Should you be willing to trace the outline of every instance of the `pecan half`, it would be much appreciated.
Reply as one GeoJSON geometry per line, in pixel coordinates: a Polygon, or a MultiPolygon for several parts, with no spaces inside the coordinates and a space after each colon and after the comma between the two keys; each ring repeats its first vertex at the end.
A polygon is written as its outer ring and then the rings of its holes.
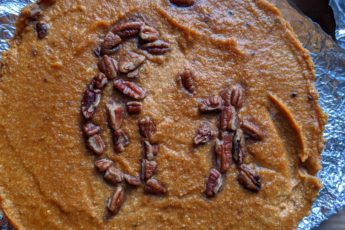
{"type": "Polygon", "coordinates": [[[213,136],[213,133],[209,124],[210,123],[204,122],[198,127],[198,128],[195,136],[193,140],[195,145],[204,144],[210,141],[213,136]]]}
{"type": "Polygon", "coordinates": [[[170,44],[164,41],[160,40],[156,40],[156,41],[148,43],[143,44],[140,48],[143,50],[145,50],[149,53],[155,55],[162,55],[170,51],[170,44]]]}
{"type": "Polygon", "coordinates": [[[148,141],[144,141],[143,143],[144,151],[144,155],[145,159],[149,160],[149,161],[153,160],[156,155],[157,157],[158,151],[158,145],[152,144],[148,141]]]}
{"type": "Polygon", "coordinates": [[[124,177],[125,180],[127,184],[134,186],[140,186],[141,184],[141,182],[140,177],[128,175],[129,174],[125,174],[124,177]]]}
{"type": "Polygon", "coordinates": [[[114,130],[120,129],[121,126],[123,121],[123,114],[124,110],[121,104],[116,102],[112,100],[110,100],[106,105],[106,106],[108,117],[110,127],[114,130]]]}
{"type": "Polygon", "coordinates": [[[87,146],[88,146],[90,150],[92,150],[95,154],[100,155],[104,152],[105,148],[105,145],[99,133],[88,138],[87,142],[87,146]]]}
{"type": "Polygon", "coordinates": [[[256,175],[256,173],[247,166],[245,165],[241,165],[239,169],[238,180],[241,185],[247,189],[251,191],[256,192],[260,190],[261,188],[261,180],[260,176],[256,175]]]}
{"type": "Polygon", "coordinates": [[[243,89],[238,83],[237,85],[231,86],[231,88],[224,91],[222,95],[222,97],[224,101],[226,106],[232,105],[233,106],[237,108],[241,108],[243,106],[244,100],[244,94],[243,89]]]}
{"type": "Polygon", "coordinates": [[[216,141],[215,151],[216,155],[216,159],[217,165],[221,173],[225,173],[229,168],[231,164],[232,150],[232,140],[233,142],[232,134],[227,133],[223,135],[223,139],[222,140],[218,139],[216,141]]]}
{"type": "Polygon", "coordinates": [[[157,168],[157,162],[155,161],[151,161],[144,159],[143,159],[141,163],[141,165],[142,179],[147,180],[151,178],[154,174],[157,168]]]}
{"type": "Polygon", "coordinates": [[[127,73],[131,72],[135,70],[143,64],[146,59],[147,58],[143,55],[138,54],[130,51],[128,52],[120,58],[119,63],[119,71],[122,73],[127,73]]]}
{"type": "Polygon", "coordinates": [[[236,110],[233,106],[225,106],[221,113],[220,118],[220,129],[223,130],[235,131],[238,127],[238,116],[236,110]]]}
{"type": "Polygon", "coordinates": [[[245,147],[245,140],[243,132],[241,129],[237,129],[234,136],[233,142],[233,146],[232,153],[234,162],[238,165],[240,165],[243,163],[245,147]]]}
{"type": "Polygon", "coordinates": [[[92,89],[97,89],[101,90],[107,85],[108,81],[108,80],[104,74],[102,73],[100,73],[96,75],[92,80],[90,86],[91,84],[92,89]]]}
{"type": "Polygon", "coordinates": [[[108,79],[114,79],[117,75],[118,68],[118,64],[116,60],[112,58],[107,55],[105,55],[99,60],[98,65],[99,70],[105,74],[108,79]]]}
{"type": "Polygon", "coordinates": [[[244,100],[244,95],[243,88],[239,85],[238,84],[236,85],[231,87],[232,92],[231,97],[231,104],[237,108],[241,108],[243,106],[244,100]]]}
{"type": "Polygon", "coordinates": [[[163,184],[156,179],[152,178],[147,181],[146,182],[144,189],[146,192],[151,194],[158,195],[166,194],[167,190],[163,184]]]}
{"type": "Polygon", "coordinates": [[[125,195],[124,190],[122,186],[118,186],[115,191],[111,198],[109,200],[107,204],[107,207],[111,214],[116,215],[120,210],[125,200],[125,195]]]}
{"type": "Polygon", "coordinates": [[[114,82],[114,87],[125,95],[135,99],[140,100],[144,99],[146,97],[146,93],[144,89],[143,89],[133,82],[125,81],[120,79],[115,81],[114,82]]]}
{"type": "Polygon", "coordinates": [[[109,33],[105,36],[103,43],[101,45],[101,52],[104,54],[110,54],[114,53],[115,49],[116,51],[118,47],[117,47],[122,41],[122,39],[118,35],[111,32],[107,32],[109,33]]]}
{"type": "Polygon", "coordinates": [[[40,39],[42,39],[46,37],[48,33],[48,27],[46,23],[42,22],[37,22],[35,28],[36,28],[37,36],[40,39]]]}
{"type": "Polygon", "coordinates": [[[194,93],[196,89],[192,71],[188,69],[185,69],[184,72],[179,75],[178,79],[181,83],[183,87],[188,93],[192,94],[194,93]]]}
{"type": "Polygon", "coordinates": [[[121,129],[118,129],[113,132],[113,136],[114,148],[115,152],[123,152],[125,149],[129,144],[129,139],[126,133],[121,129]]]}
{"type": "Polygon", "coordinates": [[[141,27],[141,26],[145,24],[142,22],[136,21],[132,21],[130,22],[126,22],[115,25],[112,29],[112,31],[113,33],[118,35],[122,38],[124,39],[132,37],[137,35],[138,34],[141,27]]]}
{"type": "Polygon", "coordinates": [[[92,136],[96,134],[99,134],[101,130],[101,128],[93,123],[91,122],[87,122],[87,123],[83,125],[83,129],[84,133],[88,136],[92,136]]]}
{"type": "Polygon", "coordinates": [[[142,137],[147,138],[151,138],[151,137],[156,131],[156,126],[153,121],[149,116],[146,116],[146,117],[140,120],[139,120],[138,124],[140,133],[142,137]]]}
{"type": "Polygon", "coordinates": [[[94,162],[95,166],[98,170],[98,171],[103,172],[107,171],[113,164],[113,161],[110,160],[106,158],[103,158],[98,160],[94,162]]]}
{"type": "Polygon", "coordinates": [[[213,168],[212,168],[209,173],[208,179],[207,179],[206,183],[206,187],[205,194],[209,197],[213,197],[219,192],[221,187],[223,183],[223,179],[221,174],[217,169],[213,168]]]}
{"type": "Polygon", "coordinates": [[[170,2],[178,6],[184,7],[188,7],[194,5],[195,1],[196,0],[170,0],[170,2]]]}
{"type": "Polygon", "coordinates": [[[142,108],[142,104],[139,102],[133,101],[129,101],[131,102],[127,102],[126,107],[127,105],[127,112],[131,114],[139,114],[141,112],[142,108]]]}
{"type": "Polygon", "coordinates": [[[159,36],[159,32],[154,28],[146,25],[144,25],[140,27],[139,37],[143,40],[148,42],[152,42],[158,40],[159,36]]]}
{"type": "Polygon", "coordinates": [[[114,166],[110,166],[107,170],[104,175],[104,179],[108,182],[114,185],[118,184],[119,183],[123,182],[124,178],[123,172],[119,169],[114,166]]]}
{"type": "Polygon", "coordinates": [[[84,93],[83,97],[82,102],[81,110],[83,115],[85,119],[89,119],[93,116],[96,111],[96,109],[99,104],[101,99],[101,95],[99,90],[93,90],[87,89],[84,93]]]}
{"type": "Polygon", "coordinates": [[[219,96],[214,96],[216,95],[212,96],[207,99],[202,100],[199,104],[199,111],[202,112],[206,112],[221,111],[223,107],[223,101],[221,97],[219,96]]]}
{"type": "Polygon", "coordinates": [[[245,120],[241,123],[241,127],[245,134],[249,135],[251,137],[256,140],[263,140],[263,139],[265,135],[263,131],[257,125],[250,121],[246,120],[245,120]]]}

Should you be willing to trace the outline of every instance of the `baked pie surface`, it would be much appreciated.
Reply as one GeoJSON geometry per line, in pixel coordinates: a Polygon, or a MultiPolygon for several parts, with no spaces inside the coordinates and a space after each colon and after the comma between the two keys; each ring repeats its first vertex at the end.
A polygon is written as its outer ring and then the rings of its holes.
{"type": "Polygon", "coordinates": [[[318,96],[314,83],[314,70],[312,61],[276,8],[265,1],[239,0],[196,0],[192,6],[178,6],[166,0],[136,1],[58,0],[52,3],[42,0],[40,21],[46,22],[48,32],[40,40],[30,19],[33,6],[26,8],[18,22],[16,37],[10,42],[11,48],[3,55],[0,83],[0,125],[2,132],[0,136],[0,188],[1,206],[11,223],[19,229],[34,228],[59,229],[133,229],[202,229],[206,228],[223,229],[294,229],[309,210],[321,186],[315,175],[320,168],[320,156],[323,146],[322,132],[327,119],[317,102],[318,96]],[[114,153],[111,130],[108,126],[106,108],[110,99],[127,102],[128,98],[114,89],[110,82],[102,92],[102,98],[92,120],[102,128],[102,138],[106,147],[104,154],[126,173],[139,176],[142,154],[142,142],[137,121],[148,115],[154,122],[157,130],[151,140],[159,145],[159,153],[156,157],[157,167],[156,178],[163,183],[167,190],[166,194],[158,196],[146,194],[142,188],[126,188],[126,199],[117,216],[109,217],[105,208],[107,199],[115,187],[105,183],[95,168],[93,154],[87,148],[82,130],[83,119],[81,115],[80,106],[86,87],[99,72],[98,61],[91,50],[100,45],[108,32],[115,24],[134,19],[143,21],[157,30],[161,39],[169,44],[169,50],[163,56],[141,52],[136,37],[125,41],[113,56],[116,60],[130,50],[146,56],[146,61],[140,68],[140,75],[134,82],[147,91],[140,115],[126,115],[122,125],[131,142],[122,153],[114,153]],[[255,169],[261,179],[261,187],[259,192],[248,191],[237,180],[239,171],[233,162],[225,175],[221,191],[213,198],[205,197],[205,180],[213,166],[214,138],[207,144],[195,146],[193,140],[197,129],[204,122],[208,122],[213,132],[218,131],[219,121],[217,114],[201,114],[198,107],[201,100],[220,93],[233,85],[241,85],[244,96],[243,106],[238,111],[239,119],[254,122],[265,133],[261,141],[246,140],[246,156],[243,163],[255,169]],[[192,72],[195,86],[194,92],[186,92],[177,79],[185,69],[192,72]]]}

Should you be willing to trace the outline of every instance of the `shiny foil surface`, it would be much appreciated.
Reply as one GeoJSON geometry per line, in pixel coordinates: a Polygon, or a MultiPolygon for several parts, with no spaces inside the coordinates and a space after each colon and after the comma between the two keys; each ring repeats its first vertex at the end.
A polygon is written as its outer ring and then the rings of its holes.
{"type": "MultiPolygon", "coordinates": [[[[329,115],[324,136],[327,141],[322,156],[322,169],[317,175],[324,186],[314,203],[310,215],[302,220],[299,226],[299,230],[304,230],[311,229],[318,226],[322,221],[327,220],[330,216],[335,214],[341,209],[345,207],[345,0],[330,0],[330,4],[333,9],[337,25],[336,36],[337,41],[335,42],[315,23],[295,10],[284,0],[268,0],[279,8],[285,18],[289,21],[305,48],[309,50],[315,64],[316,76],[316,84],[320,97],[320,103],[323,109],[329,115]]],[[[32,0],[0,0],[0,52],[4,51],[8,49],[7,41],[13,36],[15,29],[14,25],[21,9],[30,3],[35,2],[32,0]]],[[[12,229],[0,213],[0,230],[12,229]]]]}

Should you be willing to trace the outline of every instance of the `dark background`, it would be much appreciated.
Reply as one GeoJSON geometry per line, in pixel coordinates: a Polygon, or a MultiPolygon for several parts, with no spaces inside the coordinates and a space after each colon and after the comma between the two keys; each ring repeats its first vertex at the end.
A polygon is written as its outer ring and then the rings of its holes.
{"type": "Polygon", "coordinates": [[[301,11],[306,15],[310,17],[313,21],[317,22],[323,29],[326,32],[334,38],[335,36],[335,22],[333,13],[332,9],[328,6],[329,0],[288,0],[292,6],[293,5],[296,8],[301,11]]]}

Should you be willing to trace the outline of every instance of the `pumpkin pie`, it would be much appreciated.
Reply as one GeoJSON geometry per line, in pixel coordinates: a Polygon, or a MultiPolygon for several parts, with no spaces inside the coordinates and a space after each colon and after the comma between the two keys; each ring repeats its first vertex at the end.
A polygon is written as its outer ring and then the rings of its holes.
{"type": "Polygon", "coordinates": [[[17,22],[17,31],[10,43],[10,49],[3,54],[0,82],[0,173],[0,190],[1,206],[8,219],[16,229],[288,229],[295,229],[302,218],[308,214],[321,185],[315,176],[320,168],[320,156],[324,141],[322,136],[326,118],[318,103],[318,95],[314,83],[314,68],[311,58],[277,8],[264,0],[160,0],[96,1],[42,0],[25,8],[17,22]]]}

